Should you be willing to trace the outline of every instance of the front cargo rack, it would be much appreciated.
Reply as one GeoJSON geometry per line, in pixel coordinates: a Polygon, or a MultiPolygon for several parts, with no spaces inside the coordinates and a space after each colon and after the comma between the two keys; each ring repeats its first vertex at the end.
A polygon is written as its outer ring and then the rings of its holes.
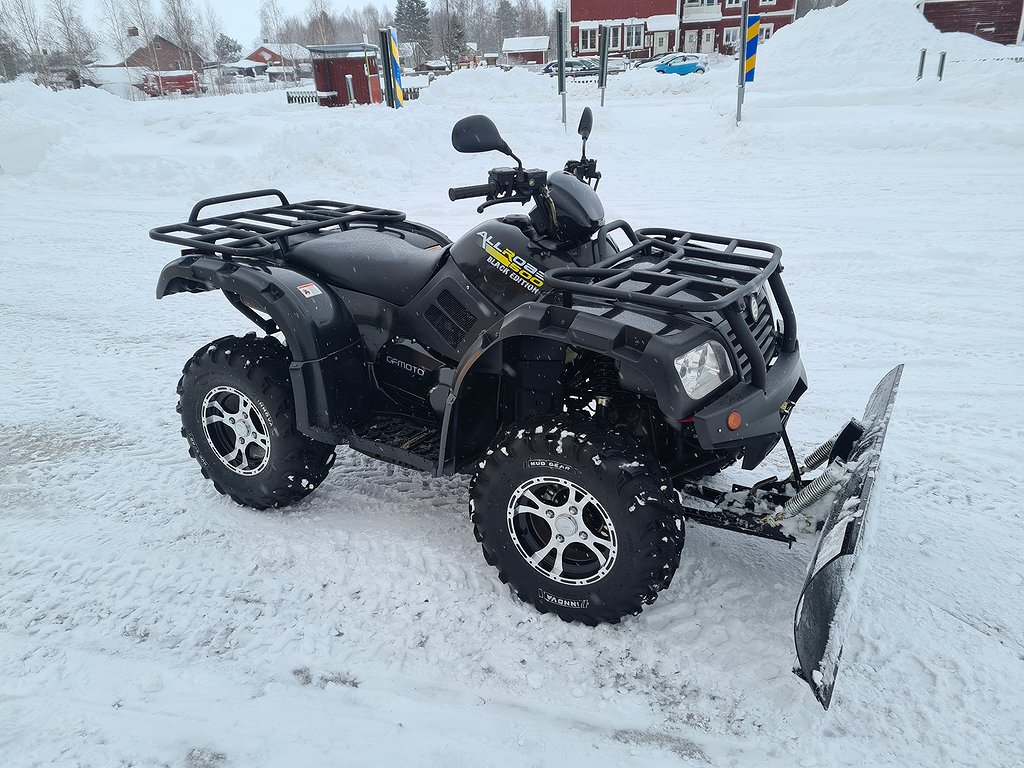
{"type": "Polygon", "coordinates": [[[674,312],[720,312],[725,318],[750,365],[751,384],[763,390],[767,389],[767,363],[758,340],[743,317],[743,300],[768,285],[782,319],[782,352],[793,352],[796,348],[796,324],[795,313],[781,278],[781,248],[763,242],[662,228],[632,229],[626,222],[619,220],[604,225],[596,235],[604,257],[591,267],[558,267],[545,272],[545,287],[558,292],[566,303],[571,303],[573,295],[586,296],[614,304],[628,304],[674,312]],[[610,233],[620,230],[629,239],[629,245],[616,252],[611,247],[610,233]]]}
{"type": "Polygon", "coordinates": [[[187,222],[158,227],[149,232],[153,239],[178,245],[196,252],[232,257],[266,257],[288,249],[291,238],[297,235],[316,235],[332,229],[345,230],[353,226],[372,226],[382,229],[400,224],[406,220],[404,212],[321,199],[291,204],[280,190],[264,189],[201,200],[193,208],[187,222]],[[199,218],[200,213],[207,207],[258,197],[277,197],[278,205],[199,218]]]}

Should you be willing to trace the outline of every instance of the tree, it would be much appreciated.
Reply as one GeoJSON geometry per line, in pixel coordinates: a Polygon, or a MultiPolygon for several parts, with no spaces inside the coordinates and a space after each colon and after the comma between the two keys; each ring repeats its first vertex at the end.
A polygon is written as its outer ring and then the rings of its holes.
{"type": "Polygon", "coordinates": [[[395,10],[394,23],[403,42],[415,42],[426,45],[430,39],[430,16],[425,0],[399,0],[395,10]]]}
{"type": "Polygon", "coordinates": [[[497,38],[498,47],[494,50],[500,50],[500,45],[505,38],[515,37],[519,36],[519,30],[518,9],[508,0],[499,0],[495,12],[494,28],[497,34],[497,38]]]}
{"type": "Polygon", "coordinates": [[[330,5],[328,0],[310,0],[307,10],[307,18],[313,38],[319,44],[326,45],[332,42],[335,34],[335,24],[330,12],[330,5]]]}
{"type": "Polygon", "coordinates": [[[14,41],[27,56],[31,70],[35,72],[39,78],[46,78],[46,54],[44,29],[36,8],[34,0],[6,0],[4,13],[6,21],[5,25],[14,41]]]}
{"type": "Polygon", "coordinates": [[[443,0],[435,12],[433,20],[434,36],[438,48],[447,61],[450,70],[454,70],[458,65],[459,60],[466,47],[467,38],[465,29],[458,14],[451,12],[451,3],[447,0],[443,0]]]}
{"type": "Polygon", "coordinates": [[[218,40],[223,34],[223,21],[209,0],[206,1],[199,15],[199,30],[198,34],[201,51],[215,58],[219,61],[224,61],[215,54],[218,40]]]}
{"type": "Polygon", "coordinates": [[[260,27],[260,31],[262,42],[270,42],[272,43],[280,41],[284,23],[284,16],[281,9],[276,0],[262,0],[259,11],[260,27]]]}
{"type": "Polygon", "coordinates": [[[82,72],[86,67],[88,57],[96,47],[96,41],[91,32],[87,29],[75,0],[50,0],[47,7],[48,19],[50,24],[49,35],[53,48],[60,52],[57,57],[80,77],[82,72]]]}
{"type": "Polygon", "coordinates": [[[236,61],[241,55],[243,49],[240,43],[234,39],[222,33],[221,33],[215,43],[213,52],[216,59],[220,63],[236,61]]]}
{"type": "Polygon", "coordinates": [[[4,13],[4,9],[0,6],[0,82],[13,79],[28,66],[28,62],[8,27],[9,22],[4,13]]]}
{"type": "MultiPolygon", "coordinates": [[[[101,0],[101,18],[103,35],[114,51],[125,65],[126,83],[131,81],[127,60],[130,55],[136,50],[138,38],[129,38],[127,33],[131,24],[127,10],[121,0],[101,0]]],[[[144,97],[136,88],[127,88],[122,95],[131,100],[144,97]]]]}

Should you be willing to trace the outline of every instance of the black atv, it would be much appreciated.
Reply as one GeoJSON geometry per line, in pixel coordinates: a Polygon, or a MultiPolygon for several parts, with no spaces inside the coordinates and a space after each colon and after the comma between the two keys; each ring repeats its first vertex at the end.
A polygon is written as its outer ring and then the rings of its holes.
{"type": "Polygon", "coordinates": [[[789,416],[806,387],[794,311],[781,277],[781,249],[768,243],[664,228],[634,229],[623,220],[605,221],[595,160],[585,155],[593,118],[587,108],[580,125],[584,154],[556,173],[524,168],[487,117],[476,115],[457,122],[451,138],[458,152],[501,151],[518,165],[491,169],[487,184],[450,189],[450,199],[485,198],[478,211],[500,203],[532,203],[529,212],[486,221],[453,243],[445,235],[394,210],[323,200],[291,204],[278,190],[262,190],[202,200],[184,223],[152,229],[151,237],[185,247],[161,273],[157,295],[218,290],[263,334],[221,338],[201,348],[185,366],[178,388],[180,417],[190,450],[218,491],[258,510],[296,503],[325,480],[339,444],[394,464],[442,475],[473,473],[470,512],[485,558],[524,601],[566,619],[595,624],[638,613],[669,585],[681,557],[684,519],[792,543],[801,525],[820,537],[797,610],[796,640],[801,673],[827,707],[846,627],[834,622],[855,557],[900,367],[882,379],[862,422],[853,421],[800,465],[785,434],[789,416]],[[781,440],[791,460],[792,475],[726,491],[699,482],[736,462],[753,470],[781,440]],[[277,197],[277,205],[203,216],[208,207],[260,197],[277,197]],[[828,468],[811,482],[805,474],[827,460],[828,468]]]}

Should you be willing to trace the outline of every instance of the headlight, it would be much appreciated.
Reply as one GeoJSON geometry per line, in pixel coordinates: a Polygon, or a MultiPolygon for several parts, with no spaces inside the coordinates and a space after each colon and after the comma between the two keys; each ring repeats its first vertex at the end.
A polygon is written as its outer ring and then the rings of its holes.
{"type": "Polygon", "coordinates": [[[728,355],[724,347],[718,341],[707,341],[675,359],[674,364],[686,394],[693,399],[701,399],[712,392],[731,377],[733,372],[728,355]]]}

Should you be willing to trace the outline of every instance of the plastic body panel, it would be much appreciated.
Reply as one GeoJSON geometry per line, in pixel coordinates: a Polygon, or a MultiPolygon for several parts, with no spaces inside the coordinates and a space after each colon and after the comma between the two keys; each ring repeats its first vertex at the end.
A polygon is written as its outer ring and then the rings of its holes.
{"type": "Polygon", "coordinates": [[[245,298],[246,304],[270,316],[284,335],[292,357],[291,376],[299,429],[312,438],[330,443],[342,442],[345,426],[357,418],[366,406],[366,373],[363,361],[365,355],[357,326],[349,311],[327,285],[291,269],[206,256],[188,255],[175,260],[164,266],[158,282],[157,299],[176,293],[219,290],[245,298]]]}

